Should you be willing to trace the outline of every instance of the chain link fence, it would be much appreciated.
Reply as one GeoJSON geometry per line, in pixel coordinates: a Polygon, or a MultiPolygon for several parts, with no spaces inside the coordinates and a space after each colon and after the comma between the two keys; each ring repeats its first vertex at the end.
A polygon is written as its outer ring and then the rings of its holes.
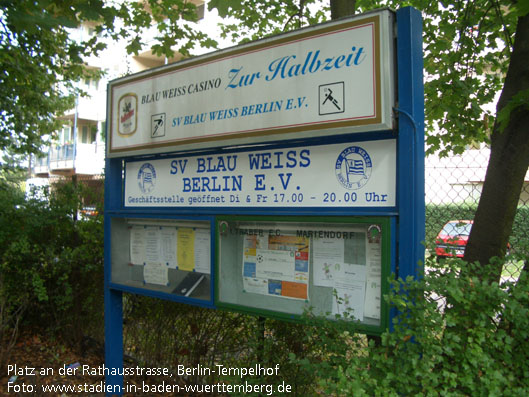
{"type": "MultiPolygon", "coordinates": [[[[443,158],[433,155],[426,158],[425,171],[426,235],[427,255],[435,255],[435,245],[436,237],[448,221],[473,220],[480,197],[490,154],[489,148],[467,150],[462,154],[443,158]]],[[[522,255],[527,255],[529,246],[529,171],[526,176],[521,194],[510,240],[510,255],[502,275],[504,279],[516,280],[523,266],[522,255]]]]}

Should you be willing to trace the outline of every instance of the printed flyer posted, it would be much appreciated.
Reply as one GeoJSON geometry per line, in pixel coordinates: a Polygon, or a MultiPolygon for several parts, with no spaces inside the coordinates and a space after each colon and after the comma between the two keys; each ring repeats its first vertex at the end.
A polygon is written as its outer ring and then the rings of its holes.
{"type": "Polygon", "coordinates": [[[272,236],[267,234],[264,236],[248,235],[244,237],[244,248],[242,269],[244,292],[294,299],[308,300],[309,286],[309,238],[290,236],[272,236]]]}
{"type": "Polygon", "coordinates": [[[135,225],[130,228],[130,264],[144,266],[144,283],[167,285],[168,279],[168,270],[173,269],[196,272],[210,275],[211,240],[210,231],[202,228],[186,228],[170,226],[157,226],[135,225]]]}
{"type": "Polygon", "coordinates": [[[332,288],[333,293],[332,304],[332,314],[342,315],[347,314],[360,321],[366,317],[379,320],[380,318],[381,282],[381,228],[377,225],[371,225],[367,228],[363,227],[345,231],[317,231],[312,233],[313,261],[313,286],[332,288]]]}

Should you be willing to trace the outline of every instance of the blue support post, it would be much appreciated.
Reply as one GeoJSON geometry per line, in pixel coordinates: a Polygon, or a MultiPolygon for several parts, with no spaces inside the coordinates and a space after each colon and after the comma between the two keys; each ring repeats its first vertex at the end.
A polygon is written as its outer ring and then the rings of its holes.
{"type": "MultiPolygon", "coordinates": [[[[105,367],[109,369],[115,368],[118,369],[123,369],[123,331],[122,292],[111,289],[107,287],[105,290],[105,367]]],[[[105,376],[106,385],[112,390],[120,390],[120,392],[107,392],[106,396],[122,395],[123,380],[123,376],[119,375],[113,375],[109,374],[105,376]]]]}
{"type": "Polygon", "coordinates": [[[399,219],[397,228],[398,248],[398,276],[404,279],[408,276],[419,277],[418,264],[424,260],[425,219],[424,182],[424,97],[423,74],[422,29],[422,19],[419,11],[411,7],[406,7],[397,11],[397,57],[398,79],[398,107],[396,111],[399,120],[398,125],[398,147],[397,202],[399,213],[399,219]]]}
{"type": "MultiPolygon", "coordinates": [[[[122,180],[122,169],[121,160],[111,159],[106,159],[105,198],[105,247],[104,251],[105,261],[104,281],[105,307],[105,367],[110,368],[123,368],[123,325],[122,292],[110,288],[111,274],[111,246],[110,235],[111,219],[110,214],[114,211],[119,209],[121,205],[122,189],[122,183],[115,183],[122,180]]],[[[123,380],[123,376],[115,375],[105,375],[107,390],[120,391],[119,393],[111,392],[106,393],[107,396],[118,395],[122,395],[123,380]]]]}

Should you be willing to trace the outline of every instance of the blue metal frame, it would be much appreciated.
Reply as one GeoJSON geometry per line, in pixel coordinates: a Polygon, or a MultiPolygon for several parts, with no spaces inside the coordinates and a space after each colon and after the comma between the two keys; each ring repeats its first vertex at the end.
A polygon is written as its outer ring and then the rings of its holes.
{"type": "MultiPolygon", "coordinates": [[[[424,259],[425,217],[424,192],[424,103],[422,37],[422,21],[420,12],[412,7],[406,7],[397,11],[397,41],[396,46],[398,93],[398,107],[394,110],[398,121],[398,133],[391,131],[360,133],[332,137],[285,141],[259,146],[259,150],[301,146],[389,139],[397,139],[397,194],[396,207],[382,208],[363,207],[354,209],[317,207],[305,208],[217,208],[182,208],[124,207],[124,163],[133,160],[188,156],[198,154],[214,154],[246,151],[251,149],[223,148],[139,156],[130,159],[114,158],[106,160],[105,205],[105,343],[106,366],[112,368],[123,368],[123,329],[122,292],[129,292],[213,308],[214,303],[188,299],[174,298],[161,293],[111,283],[110,230],[112,217],[166,218],[183,219],[191,217],[211,220],[212,246],[215,240],[214,216],[239,214],[252,215],[385,216],[390,217],[391,233],[391,270],[399,277],[421,277],[417,265],[424,259]]],[[[106,385],[123,385],[123,377],[110,375],[106,377],[106,385]]],[[[390,313],[389,325],[396,313],[393,309],[390,313]]],[[[214,284],[213,265],[211,283],[214,284]]]]}
{"type": "MultiPolygon", "coordinates": [[[[421,276],[421,269],[418,264],[424,261],[425,221],[425,189],[424,160],[425,156],[424,143],[424,98],[423,75],[422,30],[422,19],[419,11],[410,7],[406,7],[397,11],[397,57],[398,79],[398,107],[395,111],[399,118],[399,135],[397,149],[397,206],[399,213],[397,229],[397,260],[396,275],[403,280],[410,276],[417,278],[421,276]]],[[[394,307],[390,314],[390,318],[395,317],[397,313],[394,307]]]]}
{"type": "MultiPolygon", "coordinates": [[[[104,290],[105,300],[104,304],[105,336],[105,365],[110,368],[123,368],[123,317],[122,292],[111,288],[110,284],[111,274],[110,213],[118,211],[120,207],[123,188],[122,184],[117,181],[121,181],[121,161],[114,159],[106,159],[105,168],[106,172],[105,183],[105,197],[104,230],[105,236],[104,259],[105,263],[104,276],[104,290]]],[[[115,375],[106,375],[105,379],[107,385],[123,385],[123,376],[115,375]]]]}
{"type": "Polygon", "coordinates": [[[399,212],[398,237],[399,248],[398,255],[398,276],[404,278],[409,275],[418,277],[417,264],[424,259],[425,219],[424,184],[424,104],[422,38],[422,21],[420,12],[410,7],[406,7],[397,12],[397,35],[398,101],[397,113],[399,118],[399,134],[397,152],[398,169],[397,180],[397,205],[399,212]]]}

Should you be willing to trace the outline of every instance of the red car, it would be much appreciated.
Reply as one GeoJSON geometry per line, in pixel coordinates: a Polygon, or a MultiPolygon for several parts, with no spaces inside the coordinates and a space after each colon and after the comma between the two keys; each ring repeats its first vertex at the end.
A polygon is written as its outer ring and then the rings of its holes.
{"type": "Polygon", "coordinates": [[[473,221],[469,220],[452,220],[447,222],[439,233],[436,238],[436,246],[435,250],[437,258],[450,257],[456,257],[463,258],[469,235],[472,227],[473,221]]]}

